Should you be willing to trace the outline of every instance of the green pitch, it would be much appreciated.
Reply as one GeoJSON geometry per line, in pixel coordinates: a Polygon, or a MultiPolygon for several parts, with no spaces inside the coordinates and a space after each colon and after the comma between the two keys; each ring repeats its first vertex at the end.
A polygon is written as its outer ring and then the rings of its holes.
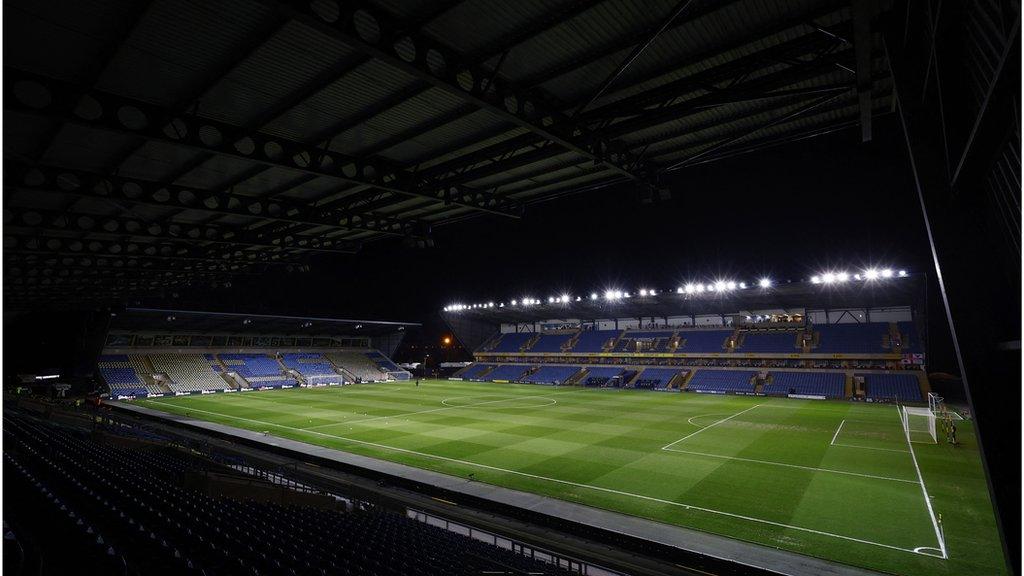
{"type": "Polygon", "coordinates": [[[908,443],[896,406],[798,400],[431,380],[417,387],[410,382],[137,400],[140,405],[361,454],[522,490],[882,571],[916,575],[1005,573],[1005,566],[971,423],[959,422],[961,445],[908,443]]]}

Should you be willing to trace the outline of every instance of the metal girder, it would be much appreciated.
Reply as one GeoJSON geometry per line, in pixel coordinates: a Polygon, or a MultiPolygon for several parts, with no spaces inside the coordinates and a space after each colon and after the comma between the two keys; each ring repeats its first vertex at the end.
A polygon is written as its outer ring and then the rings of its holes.
{"type": "Polygon", "coordinates": [[[439,203],[448,203],[503,216],[520,217],[522,206],[497,199],[486,192],[458,186],[440,187],[383,159],[354,157],[305,143],[260,133],[223,122],[181,114],[145,102],[82,87],[5,66],[4,105],[6,109],[60,120],[93,128],[137,135],[152,140],[240,158],[317,175],[336,178],[351,183],[372,186],[406,196],[427,198],[439,203]]]}
{"type": "MultiPolygon", "coordinates": [[[[382,215],[343,212],[339,210],[323,209],[294,201],[281,199],[268,200],[236,194],[159,183],[127,177],[111,176],[80,170],[35,166],[10,161],[5,163],[5,185],[20,189],[49,191],[168,208],[185,209],[310,225],[363,230],[400,236],[417,235],[419,224],[382,215]]],[[[345,244],[334,248],[349,251],[358,250],[359,245],[345,244]]]]}
{"type": "Polygon", "coordinates": [[[576,108],[573,117],[575,117],[585,110],[595,101],[603,95],[614,83],[643,53],[659,36],[691,6],[694,0],[680,0],[666,17],[658,28],[651,32],[649,36],[642,42],[634,47],[633,51],[622,61],[612,73],[607,76],[589,98],[576,108]]]}
{"type": "MultiPolygon", "coordinates": [[[[723,91],[727,92],[726,101],[736,98],[747,100],[757,97],[770,98],[774,90],[823,76],[834,69],[835,63],[841,61],[847,53],[839,53],[817,61],[775,72],[761,78],[738,84],[723,91]]],[[[719,93],[713,92],[669,106],[658,108],[632,119],[613,124],[608,130],[616,133],[629,134],[677,120],[702,110],[715,103],[719,93]]]]}
{"type": "Polygon", "coordinates": [[[215,265],[199,266],[184,266],[179,263],[163,261],[156,259],[130,259],[79,257],[57,254],[42,254],[30,252],[5,252],[5,274],[8,267],[16,267],[25,275],[38,275],[37,270],[76,270],[118,273],[146,272],[151,274],[162,273],[184,279],[193,274],[213,274],[226,278],[232,278],[238,276],[258,276],[262,273],[255,271],[242,271],[219,268],[215,265]]]}
{"type": "MultiPolygon", "coordinates": [[[[659,117],[671,122],[679,112],[688,112],[690,104],[684,102],[673,107],[666,107],[650,110],[644,109],[653,104],[666,102],[718,82],[741,76],[754,66],[763,64],[765,59],[796,58],[833,44],[835,41],[823,42],[819,34],[805,35],[760,52],[712,67],[651,90],[596,109],[581,115],[581,120],[589,122],[604,121],[623,115],[647,114],[645,120],[634,119],[633,124],[623,123],[614,124],[604,129],[604,133],[619,136],[640,128],[644,122],[652,126],[659,117]]],[[[496,171],[502,171],[506,165],[516,166],[515,156],[499,161],[493,159],[528,146],[534,146],[544,141],[532,134],[524,134],[446,162],[431,167],[422,171],[424,175],[440,178],[444,175],[456,175],[467,168],[483,162],[490,162],[496,171]]],[[[547,153],[528,152],[538,160],[559,154],[560,150],[548,148],[547,153]]],[[[715,95],[706,95],[700,102],[705,105],[715,101],[715,95]]],[[[664,70],[657,75],[665,74],[664,70]]]]}
{"type": "MultiPolygon", "coordinates": [[[[140,0],[130,4],[128,14],[123,26],[119,27],[112,36],[92,59],[86,69],[79,74],[79,82],[84,85],[94,86],[108,65],[131,35],[148,10],[153,0],[140,0]]],[[[39,161],[50,147],[54,139],[63,127],[63,123],[57,122],[43,139],[39,147],[30,157],[35,161],[39,161]]]]}
{"type": "MultiPolygon", "coordinates": [[[[680,119],[710,107],[742,101],[789,96],[790,92],[775,93],[777,89],[820,76],[831,69],[839,54],[819,61],[795,66],[675,104],[647,111],[640,107],[623,108],[616,104],[593,111],[596,117],[624,113],[628,110],[645,112],[636,118],[611,125],[604,131],[609,134],[624,135],[659,124],[680,119]]],[[[442,181],[466,182],[550,158],[564,152],[547,147],[539,148],[502,159],[468,171],[470,166],[488,161],[512,148],[521,149],[537,143],[533,135],[528,134],[473,152],[472,163],[465,157],[426,169],[423,173],[436,174],[453,174],[442,181]]],[[[712,68],[675,82],[672,91],[657,89],[662,99],[673,99],[713,82],[719,82],[728,77],[725,72],[739,76],[752,62],[745,59],[742,67],[725,65],[712,68]]],[[[808,37],[804,37],[804,42],[787,46],[777,54],[792,54],[796,46],[799,53],[804,54],[812,47],[806,43],[808,37]]],[[[638,100],[646,100],[646,95],[640,94],[638,100]]],[[[819,41],[814,47],[822,47],[819,41]]]]}
{"type": "Polygon", "coordinates": [[[868,142],[872,140],[871,67],[872,36],[871,31],[871,19],[875,8],[873,0],[852,0],[853,22],[853,34],[856,63],[857,91],[859,100],[862,142],[868,142]]]}
{"type": "MultiPolygon", "coordinates": [[[[519,80],[524,85],[533,86],[540,85],[622,51],[631,48],[644,41],[648,34],[647,30],[635,32],[588,51],[581,57],[530,75],[519,80]]],[[[753,36],[762,37],[774,34],[807,21],[835,11],[843,6],[843,2],[836,0],[829,0],[825,6],[816,7],[810,11],[767,26],[754,32],[753,36]]],[[[701,8],[690,13],[687,19],[674,22],[667,30],[673,30],[697,19],[715,12],[737,2],[739,0],[726,0],[722,2],[712,2],[701,8]]],[[[721,54],[751,42],[750,37],[746,37],[725,47],[716,47],[708,52],[721,54]]],[[[710,55],[706,52],[679,62],[677,67],[682,68],[693,63],[694,57],[699,61],[708,59],[710,55]]]]}
{"type": "MultiPolygon", "coordinates": [[[[104,265],[97,264],[85,265],[73,261],[75,258],[65,257],[36,259],[26,258],[25,254],[5,255],[4,267],[5,273],[15,277],[66,277],[71,276],[129,278],[164,277],[186,280],[190,278],[232,278],[244,273],[214,269],[185,269],[104,265]]],[[[245,273],[254,277],[257,273],[245,273]]]]}
{"type": "Polygon", "coordinates": [[[825,38],[815,32],[793,38],[770,47],[687,75],[643,92],[623,98],[590,111],[582,115],[585,120],[593,122],[645,114],[651,106],[660,106],[675,99],[699,90],[712,91],[718,83],[728,82],[729,86],[720,90],[730,89],[751,72],[767,65],[789,63],[791,68],[798,68],[800,64],[810,64],[799,60],[841,46],[836,40],[825,38]]]}
{"type": "Polygon", "coordinates": [[[337,38],[363,53],[383,61],[413,76],[476,106],[487,110],[565,148],[576,151],[635,180],[643,180],[646,176],[642,168],[633,169],[635,162],[620,143],[608,140],[598,133],[575,122],[537,94],[522,90],[513,84],[494,77],[491,72],[478,65],[470,64],[453,50],[418,31],[403,31],[396,20],[369,2],[357,1],[344,3],[332,2],[311,3],[299,0],[283,0],[280,4],[287,7],[296,19],[318,30],[337,38]]]}
{"type": "Polygon", "coordinates": [[[128,258],[132,256],[157,258],[171,260],[216,262],[231,266],[245,266],[253,264],[290,264],[295,262],[281,261],[282,254],[262,251],[224,251],[157,242],[114,241],[60,236],[36,231],[27,233],[11,229],[4,231],[4,251],[22,251],[40,253],[65,254],[73,256],[81,256],[85,255],[128,258]]]}
{"type": "Polygon", "coordinates": [[[87,214],[35,209],[24,209],[8,207],[4,209],[4,226],[23,227],[60,232],[76,232],[84,234],[101,234],[134,237],[145,237],[168,241],[206,244],[210,243],[227,245],[229,250],[253,247],[351,254],[352,250],[345,249],[351,242],[335,242],[330,239],[314,237],[286,236],[284,242],[276,243],[263,237],[273,236],[268,231],[237,229],[209,225],[169,222],[148,222],[137,218],[108,215],[87,214]]]}
{"type": "Polygon", "coordinates": [[[771,119],[763,123],[721,140],[687,157],[676,161],[662,169],[666,172],[677,170],[691,164],[700,158],[712,152],[726,147],[735,142],[772,126],[786,122],[803,115],[842,97],[848,90],[848,88],[831,95],[825,95],[798,109],[776,118],[771,119]]]}

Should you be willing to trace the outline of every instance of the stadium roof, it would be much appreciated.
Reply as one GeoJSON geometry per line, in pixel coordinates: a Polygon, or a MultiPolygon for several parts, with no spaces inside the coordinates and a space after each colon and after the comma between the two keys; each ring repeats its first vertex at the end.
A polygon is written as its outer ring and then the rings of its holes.
{"type": "Polygon", "coordinates": [[[756,286],[718,293],[680,294],[670,291],[661,292],[654,296],[641,297],[635,292],[628,298],[609,300],[600,295],[595,300],[583,294],[578,302],[574,297],[568,302],[540,303],[527,306],[509,304],[442,312],[447,320],[462,317],[494,323],[525,323],[559,319],[593,320],[619,318],[667,317],[709,314],[729,314],[769,310],[784,310],[791,313],[800,310],[923,306],[925,275],[911,274],[904,278],[897,278],[884,282],[850,282],[846,284],[813,284],[809,282],[794,282],[763,289],[756,286]]]}
{"type": "Polygon", "coordinates": [[[371,337],[392,334],[409,328],[420,327],[419,323],[332,318],[291,316],[145,308],[128,308],[112,314],[110,329],[125,331],[142,331],[181,332],[205,334],[210,333],[240,333],[303,335],[354,336],[371,337]]]}
{"type": "Polygon", "coordinates": [[[8,304],[118,299],[172,287],[229,281],[234,276],[300,265],[312,254],[357,252],[366,242],[399,237],[405,246],[431,245],[431,228],[482,215],[518,219],[534,203],[610,186],[624,186],[655,198],[673,175],[689,166],[854,126],[869,140],[872,116],[891,111],[891,80],[878,29],[890,1],[842,2],[822,0],[635,2],[627,0],[258,1],[96,0],[59,4],[14,0],[4,5],[9,49],[5,56],[5,299],[8,304]]]}

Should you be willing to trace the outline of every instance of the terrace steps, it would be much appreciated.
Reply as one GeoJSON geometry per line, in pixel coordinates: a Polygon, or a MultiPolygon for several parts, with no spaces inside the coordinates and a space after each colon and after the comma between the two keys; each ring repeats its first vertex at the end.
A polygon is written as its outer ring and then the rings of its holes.
{"type": "Polygon", "coordinates": [[[537,342],[540,339],[541,335],[540,333],[536,333],[522,346],[520,347],[519,352],[529,351],[537,342]]]}
{"type": "Polygon", "coordinates": [[[622,330],[618,336],[606,343],[602,350],[602,352],[606,353],[612,350],[617,344],[626,334],[626,330],[622,330]]]}
{"type": "Polygon", "coordinates": [[[578,385],[583,378],[588,372],[587,368],[581,367],[579,371],[578,371],[564,382],[563,381],[563,385],[569,385],[573,386],[578,385]]]}

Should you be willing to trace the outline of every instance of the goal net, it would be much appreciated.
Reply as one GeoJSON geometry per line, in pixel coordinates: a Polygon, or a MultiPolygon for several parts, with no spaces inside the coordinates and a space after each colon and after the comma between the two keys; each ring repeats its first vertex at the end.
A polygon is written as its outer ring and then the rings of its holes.
{"type": "Polygon", "coordinates": [[[911,407],[903,406],[901,411],[904,429],[910,442],[929,443],[937,443],[936,424],[936,415],[931,408],[919,407],[911,407]]]}

